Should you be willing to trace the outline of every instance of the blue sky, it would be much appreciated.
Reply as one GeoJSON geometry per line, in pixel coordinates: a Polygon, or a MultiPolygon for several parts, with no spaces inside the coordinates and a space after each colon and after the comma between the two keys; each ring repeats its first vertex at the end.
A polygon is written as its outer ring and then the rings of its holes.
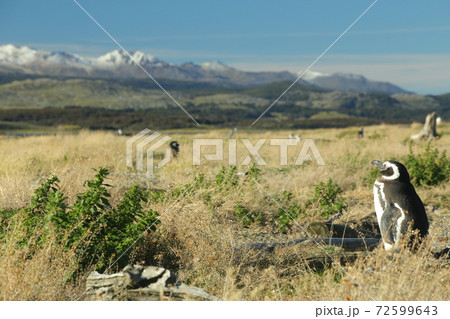
{"type": "MultiPolygon", "coordinates": [[[[227,0],[153,1],[77,0],[112,35],[128,50],[140,50],[156,56],[165,61],[176,63],[219,60],[231,66],[246,70],[286,70],[296,73],[307,68],[374,0],[284,0],[273,1],[227,0]]],[[[450,92],[450,0],[379,0],[329,51],[312,69],[324,73],[343,72],[361,74],[371,79],[391,82],[418,93],[434,94],[450,92]]],[[[37,49],[73,52],[93,56],[101,55],[118,47],[72,0],[0,0],[0,44],[10,43],[30,46],[37,49]]]]}

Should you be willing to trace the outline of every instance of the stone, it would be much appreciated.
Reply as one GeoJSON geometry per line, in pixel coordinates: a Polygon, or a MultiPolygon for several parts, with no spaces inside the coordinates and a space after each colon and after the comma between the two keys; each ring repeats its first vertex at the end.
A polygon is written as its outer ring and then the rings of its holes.
{"type": "Polygon", "coordinates": [[[109,275],[101,274],[95,271],[91,272],[86,281],[86,300],[106,301],[107,300],[147,301],[168,300],[206,300],[217,301],[222,299],[210,294],[201,288],[186,285],[178,280],[177,276],[171,271],[163,268],[152,266],[128,265],[119,273],[109,275]]]}

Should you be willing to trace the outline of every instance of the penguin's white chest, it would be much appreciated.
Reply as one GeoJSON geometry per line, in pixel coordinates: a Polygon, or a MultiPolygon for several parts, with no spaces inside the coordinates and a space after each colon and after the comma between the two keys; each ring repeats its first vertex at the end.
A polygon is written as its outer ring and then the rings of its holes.
{"type": "Polygon", "coordinates": [[[386,199],[384,193],[384,184],[377,181],[375,181],[373,189],[374,195],[374,205],[377,217],[378,223],[380,226],[381,224],[381,219],[386,207],[386,199]]]}
{"type": "Polygon", "coordinates": [[[397,248],[398,243],[403,230],[406,217],[403,209],[396,203],[387,203],[386,196],[384,190],[384,183],[375,181],[373,189],[374,193],[374,204],[378,222],[383,239],[384,245],[386,250],[389,250],[393,248],[397,248]],[[390,240],[386,239],[390,237],[390,240]]]}

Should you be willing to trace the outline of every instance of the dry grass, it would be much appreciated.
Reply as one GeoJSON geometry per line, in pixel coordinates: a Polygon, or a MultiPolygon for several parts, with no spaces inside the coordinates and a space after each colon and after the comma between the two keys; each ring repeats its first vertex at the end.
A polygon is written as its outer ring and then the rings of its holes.
{"type": "MultiPolygon", "coordinates": [[[[270,214],[276,212],[276,207],[252,181],[234,189],[219,191],[212,189],[201,189],[171,206],[171,202],[149,203],[151,207],[164,214],[157,232],[146,238],[145,244],[134,252],[134,262],[150,263],[164,266],[175,270],[183,282],[201,287],[212,293],[229,300],[372,300],[448,300],[449,282],[449,262],[430,259],[430,250],[436,247],[449,246],[448,221],[450,206],[447,184],[431,188],[419,187],[418,192],[427,207],[439,206],[438,210],[429,210],[431,233],[422,250],[415,254],[404,251],[391,254],[379,248],[345,267],[333,264],[323,272],[305,268],[302,262],[305,252],[297,248],[282,248],[269,255],[258,252],[243,252],[238,250],[245,243],[257,241],[283,240],[304,237],[303,230],[295,226],[286,234],[281,234],[272,226],[256,225],[245,228],[234,215],[234,208],[238,203],[270,214]],[[213,194],[209,201],[205,201],[206,192],[213,194]]],[[[228,145],[225,139],[225,160],[192,166],[192,138],[228,138],[228,130],[192,133],[165,132],[181,144],[180,156],[157,172],[153,178],[128,170],[125,165],[125,137],[118,137],[111,133],[83,131],[76,135],[62,135],[21,138],[0,138],[0,209],[25,207],[35,189],[47,174],[52,173],[59,177],[62,190],[72,204],[77,193],[83,190],[83,182],[93,177],[92,168],[105,167],[112,171],[107,182],[112,185],[112,202],[116,201],[124,191],[136,183],[149,188],[172,189],[177,185],[191,183],[200,172],[212,180],[222,165],[228,165],[228,145]]],[[[357,139],[357,128],[298,131],[239,131],[235,137],[239,139],[247,138],[254,144],[258,139],[285,138],[291,133],[314,139],[325,161],[326,166],[306,165],[301,167],[293,165],[301,147],[289,147],[289,166],[279,166],[277,148],[266,143],[260,152],[268,165],[261,168],[260,183],[269,194],[278,194],[284,190],[292,192],[295,201],[301,203],[310,198],[315,184],[330,178],[342,187],[349,206],[341,221],[355,220],[373,211],[371,187],[366,180],[372,159],[404,159],[410,148],[404,139],[419,131],[419,125],[397,126],[380,125],[365,128],[365,139],[357,139]]],[[[0,254],[0,300],[75,300],[83,290],[83,279],[68,285],[66,280],[74,270],[73,252],[63,250],[50,243],[31,255],[25,250],[17,250],[14,245],[3,244],[0,254]]],[[[450,134],[432,143],[440,150],[450,152],[450,134]]],[[[238,164],[247,156],[244,145],[238,140],[238,164]]],[[[415,143],[412,148],[415,153],[421,153],[427,143],[415,143]]],[[[302,225],[320,217],[308,216],[298,221],[302,225]]],[[[450,124],[445,124],[437,130],[450,132],[450,124]]],[[[238,171],[243,172],[249,168],[238,165],[238,171]]]]}
{"type": "Polygon", "coordinates": [[[25,238],[22,216],[17,216],[16,223],[12,224],[14,227],[7,230],[10,234],[7,239],[2,241],[2,247],[0,253],[0,266],[1,272],[0,279],[0,300],[71,300],[75,299],[83,293],[83,287],[80,283],[70,282],[70,278],[74,276],[77,265],[75,261],[75,254],[74,250],[66,250],[58,244],[55,238],[51,238],[43,245],[38,244],[40,235],[42,235],[42,231],[37,229],[28,240],[26,245],[19,245],[17,239],[25,238]]]}

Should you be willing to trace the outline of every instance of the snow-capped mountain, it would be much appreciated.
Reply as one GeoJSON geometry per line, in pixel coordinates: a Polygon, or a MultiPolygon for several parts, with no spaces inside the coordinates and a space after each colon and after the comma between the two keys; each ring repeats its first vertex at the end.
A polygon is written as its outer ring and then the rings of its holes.
{"type": "Polygon", "coordinates": [[[193,81],[210,82],[228,86],[239,85],[260,85],[278,81],[291,80],[295,79],[294,75],[288,72],[246,72],[235,69],[217,61],[205,62],[200,64],[188,63],[177,65],[165,62],[151,55],[138,51],[131,51],[129,55],[121,50],[115,50],[98,57],[86,57],[66,52],[52,52],[35,50],[25,46],[17,46],[9,44],[0,46],[0,73],[51,76],[89,77],[102,78],[147,78],[146,74],[139,68],[137,64],[141,66],[155,78],[193,81]]]}
{"type": "Polygon", "coordinates": [[[146,54],[140,51],[135,51],[130,53],[131,57],[121,50],[115,50],[97,58],[92,60],[92,61],[99,66],[108,66],[127,65],[131,65],[135,63],[138,63],[142,65],[150,64],[154,64],[162,61],[151,55],[146,54]]]}
{"type": "Polygon", "coordinates": [[[19,67],[36,63],[53,64],[73,65],[84,64],[88,65],[91,64],[91,59],[83,57],[78,55],[65,52],[58,52],[38,51],[25,46],[16,46],[9,44],[7,45],[0,46],[0,64],[11,64],[19,67]]]}
{"type": "Polygon", "coordinates": [[[201,68],[208,71],[217,72],[221,72],[225,71],[230,68],[229,67],[223,63],[219,61],[212,61],[208,62],[204,62],[199,64],[201,68]]]}
{"type": "MultiPolygon", "coordinates": [[[[297,76],[289,72],[247,72],[238,70],[218,61],[211,61],[198,64],[190,63],[185,63],[178,65],[165,62],[152,55],[139,51],[131,51],[129,55],[122,50],[115,50],[98,57],[88,57],[66,52],[55,52],[35,50],[26,46],[17,46],[9,44],[0,46],[0,73],[9,74],[68,77],[84,77],[128,79],[142,79],[148,77],[137,64],[141,66],[154,77],[160,79],[166,79],[205,82],[228,86],[254,86],[283,81],[294,81],[297,76]]],[[[396,93],[409,93],[404,90],[389,83],[370,81],[362,76],[338,73],[331,75],[312,71],[308,71],[298,83],[333,90],[361,92],[396,93]]]]}
{"type": "Polygon", "coordinates": [[[315,71],[308,70],[304,75],[303,72],[303,71],[298,72],[298,76],[302,75],[302,79],[308,81],[310,81],[318,77],[328,76],[329,74],[324,73],[315,71]]]}

